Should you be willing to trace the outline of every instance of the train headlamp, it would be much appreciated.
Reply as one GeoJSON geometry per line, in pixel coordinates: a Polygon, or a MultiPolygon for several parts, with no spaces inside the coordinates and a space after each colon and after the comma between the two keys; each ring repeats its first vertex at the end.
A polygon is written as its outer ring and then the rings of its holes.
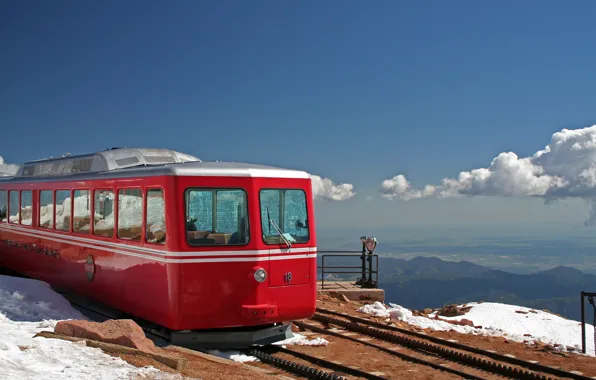
{"type": "Polygon", "coordinates": [[[254,278],[257,282],[261,283],[265,281],[267,277],[267,272],[262,268],[260,268],[256,270],[254,274],[254,278]]]}

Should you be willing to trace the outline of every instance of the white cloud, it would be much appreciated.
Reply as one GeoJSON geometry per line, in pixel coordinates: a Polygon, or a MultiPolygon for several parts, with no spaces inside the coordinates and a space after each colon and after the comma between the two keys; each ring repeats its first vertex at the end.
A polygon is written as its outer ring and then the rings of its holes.
{"type": "Polygon", "coordinates": [[[411,188],[411,185],[404,175],[400,174],[390,179],[384,180],[381,186],[381,192],[383,196],[389,199],[399,199],[407,201],[413,199],[426,197],[431,195],[437,190],[433,185],[428,185],[422,190],[415,190],[411,188]]]}
{"type": "MultiPolygon", "coordinates": [[[[461,172],[457,178],[444,178],[440,185],[428,185],[421,190],[412,189],[405,176],[399,175],[383,181],[379,190],[384,198],[408,200],[433,196],[440,198],[480,195],[514,197],[541,197],[548,200],[571,197],[587,199],[591,202],[596,193],[596,125],[593,126],[574,130],[564,129],[553,134],[550,143],[542,150],[529,157],[520,158],[514,152],[503,152],[493,159],[489,167],[461,172]]],[[[596,203],[593,214],[587,223],[592,224],[596,223],[596,203]]]]}
{"type": "Polygon", "coordinates": [[[311,174],[310,176],[312,184],[313,195],[315,199],[324,199],[338,201],[342,201],[347,200],[355,196],[353,189],[353,185],[345,183],[336,185],[330,179],[311,174]]]}
{"type": "Polygon", "coordinates": [[[4,161],[3,157],[0,156],[0,176],[11,176],[15,174],[18,170],[19,166],[14,164],[6,164],[4,161]]]}

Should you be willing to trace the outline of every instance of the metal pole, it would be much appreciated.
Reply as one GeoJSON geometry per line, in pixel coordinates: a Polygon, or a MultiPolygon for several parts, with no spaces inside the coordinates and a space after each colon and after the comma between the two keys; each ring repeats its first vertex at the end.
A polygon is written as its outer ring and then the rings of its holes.
{"type": "Polygon", "coordinates": [[[375,263],[376,261],[375,270],[375,282],[376,288],[379,288],[379,279],[378,262],[378,256],[379,255],[375,256],[375,263]]]}
{"type": "Polygon", "coordinates": [[[581,305],[581,315],[582,335],[582,351],[585,355],[586,351],[586,343],[585,330],[585,326],[584,297],[584,291],[581,291],[581,301],[580,299],[581,305]]]}
{"type": "Polygon", "coordinates": [[[366,281],[366,255],[365,244],[363,241],[362,246],[362,253],[361,257],[362,265],[362,272],[361,279],[356,283],[358,284],[362,283],[366,281]]]}
{"type": "Polygon", "coordinates": [[[369,269],[368,282],[371,287],[373,282],[372,277],[372,253],[369,253],[367,260],[369,264],[369,269]]]}
{"type": "Polygon", "coordinates": [[[325,265],[324,263],[325,259],[325,255],[322,255],[322,285],[321,289],[324,289],[324,282],[325,274],[324,276],[325,270],[325,265]]]}

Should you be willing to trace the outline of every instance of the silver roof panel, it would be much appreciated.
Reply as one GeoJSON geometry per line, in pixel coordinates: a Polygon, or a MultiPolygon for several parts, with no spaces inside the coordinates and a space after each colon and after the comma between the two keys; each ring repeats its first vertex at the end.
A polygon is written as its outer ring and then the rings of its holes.
{"type": "Polygon", "coordinates": [[[285,169],[267,166],[244,163],[226,162],[204,162],[196,157],[170,150],[164,149],[120,148],[91,154],[54,158],[28,162],[21,166],[15,177],[2,177],[11,182],[34,182],[96,179],[141,177],[171,175],[169,176],[220,176],[243,177],[283,178],[301,178],[308,179],[309,175],[303,171],[285,169]]]}

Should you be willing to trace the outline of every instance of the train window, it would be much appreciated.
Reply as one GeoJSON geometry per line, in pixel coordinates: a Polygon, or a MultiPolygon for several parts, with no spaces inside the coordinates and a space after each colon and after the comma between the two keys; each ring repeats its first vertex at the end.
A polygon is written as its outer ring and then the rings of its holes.
{"type": "Polygon", "coordinates": [[[165,216],[165,207],[163,194],[163,190],[159,189],[149,189],[147,192],[146,229],[146,241],[150,243],[160,244],[164,244],[166,239],[165,216]]]}
{"type": "Polygon", "coordinates": [[[69,190],[57,190],[55,194],[55,230],[68,231],[70,230],[71,208],[71,198],[69,190]]]}
{"type": "Polygon", "coordinates": [[[111,190],[95,190],[94,194],[94,235],[104,237],[113,237],[114,225],[114,192],[111,190]]]}
{"type": "Polygon", "coordinates": [[[187,190],[185,195],[186,201],[186,214],[187,236],[190,245],[210,245],[214,244],[225,245],[246,245],[249,240],[249,230],[246,194],[244,190],[187,190]]]}
{"type": "Polygon", "coordinates": [[[19,192],[17,191],[10,191],[9,194],[9,222],[12,223],[19,223],[19,192]]]}
{"type": "Polygon", "coordinates": [[[88,190],[74,190],[74,201],[73,232],[84,233],[86,234],[90,233],[90,212],[91,208],[90,191],[88,190]]]}
{"type": "Polygon", "coordinates": [[[21,224],[23,225],[32,226],[32,191],[28,190],[21,191],[20,212],[20,216],[21,224]]]}
{"type": "Polygon", "coordinates": [[[301,190],[280,189],[261,190],[260,195],[262,230],[263,239],[266,244],[284,244],[286,240],[292,243],[306,243],[309,239],[309,234],[306,201],[306,196],[305,192],[301,190]]]}
{"type": "Polygon", "coordinates": [[[7,214],[8,210],[7,199],[7,191],[3,190],[0,190],[0,222],[7,222],[7,214]]]}
{"type": "Polygon", "coordinates": [[[39,204],[39,224],[40,228],[53,228],[54,220],[54,205],[53,192],[50,190],[41,190],[39,197],[40,197],[39,204]]]}
{"type": "Polygon", "coordinates": [[[123,239],[138,241],[141,239],[142,231],[142,212],[143,206],[142,193],[140,189],[119,189],[118,208],[118,238],[123,239]]]}

